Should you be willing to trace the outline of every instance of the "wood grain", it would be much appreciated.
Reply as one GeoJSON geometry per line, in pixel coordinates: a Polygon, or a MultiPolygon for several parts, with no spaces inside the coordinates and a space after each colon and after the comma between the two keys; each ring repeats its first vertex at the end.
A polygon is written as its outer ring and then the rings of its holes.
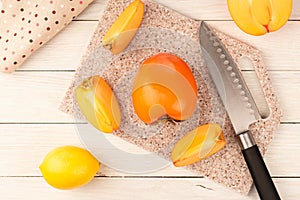
{"type": "MultiPolygon", "coordinates": [[[[175,10],[185,15],[194,19],[201,20],[230,20],[232,19],[228,11],[227,6],[226,0],[216,0],[212,1],[202,0],[180,0],[175,2],[174,0],[153,0],[167,7],[175,10]]],[[[88,9],[87,9],[77,18],[80,20],[98,20],[102,13],[105,7],[106,0],[95,0],[88,9]]],[[[300,20],[300,2],[297,0],[293,0],[293,10],[290,19],[295,20],[300,20]]]]}
{"type": "MultiPolygon", "coordinates": [[[[58,108],[66,90],[69,85],[74,73],[72,72],[19,72],[12,75],[8,74],[0,74],[0,91],[2,91],[0,95],[1,101],[0,108],[1,112],[0,119],[0,123],[23,122],[30,123],[34,122],[61,123],[65,123],[76,122],[71,116],[65,114],[58,110],[58,108]]],[[[284,122],[300,122],[300,108],[298,104],[300,97],[300,93],[296,92],[300,86],[300,72],[284,71],[270,71],[270,77],[273,83],[276,92],[281,104],[284,114],[282,120],[284,122]]],[[[256,76],[254,72],[250,71],[244,73],[245,78],[254,95],[258,99],[263,98],[257,94],[259,94],[260,89],[256,87],[256,76]]]]}
{"type": "MultiPolygon", "coordinates": [[[[12,75],[0,74],[0,161],[0,199],[33,199],[81,199],[181,199],[201,199],[240,200],[259,199],[254,188],[246,198],[222,186],[214,183],[204,178],[198,177],[182,168],[177,168],[170,166],[162,170],[148,174],[133,175],[119,172],[102,165],[100,176],[96,177],[91,183],[79,189],[68,191],[62,191],[51,188],[42,178],[38,166],[48,151],[56,147],[64,145],[71,145],[82,146],[76,131],[76,125],[67,123],[77,123],[74,119],[58,110],[59,104],[72,78],[78,64],[105,8],[106,0],[95,0],[90,7],[53,39],[34,54],[25,62],[21,69],[12,75]]],[[[209,24],[233,37],[237,38],[254,46],[262,51],[275,90],[279,98],[284,113],[283,121],[278,130],[266,156],[266,162],[283,199],[288,200],[298,199],[300,194],[299,188],[300,182],[299,165],[300,153],[300,137],[298,137],[300,129],[300,109],[299,105],[300,69],[299,61],[300,53],[300,1],[293,0],[293,12],[289,22],[279,31],[259,37],[250,36],[240,31],[232,21],[227,9],[226,0],[216,0],[212,1],[202,0],[157,0],[157,2],[195,19],[200,20],[209,20],[209,24]]],[[[259,94],[255,82],[255,76],[251,69],[245,69],[244,76],[255,96],[259,94]]],[[[111,136],[111,141],[127,151],[133,152],[137,151],[136,146],[121,143],[111,136]]]]}
{"type": "MultiPolygon", "coordinates": [[[[0,169],[0,176],[41,176],[38,167],[47,153],[55,147],[67,145],[73,145],[83,147],[77,133],[76,125],[64,124],[54,124],[50,125],[40,124],[26,124],[17,125],[13,124],[7,125],[0,125],[1,136],[5,139],[0,140],[0,158],[1,162],[0,169]]],[[[300,159],[300,155],[294,153],[300,151],[300,138],[297,134],[300,128],[300,124],[296,125],[281,125],[275,136],[274,140],[270,146],[266,156],[266,162],[269,167],[272,176],[279,177],[300,176],[300,163],[298,162],[300,159]]],[[[175,168],[170,163],[170,166],[162,170],[151,173],[143,174],[128,174],[116,171],[107,167],[102,167],[101,174],[107,176],[145,176],[149,177],[154,176],[170,176],[174,177],[183,176],[195,177],[195,175],[183,168],[175,168]]],[[[134,153],[142,151],[139,148],[133,145],[129,145],[124,142],[119,142],[119,139],[112,135],[107,135],[109,140],[117,147],[125,151],[134,153]]]]}
{"type": "MultiPolygon", "coordinates": [[[[32,200],[49,199],[63,200],[68,199],[77,200],[103,199],[108,200],[124,200],[141,199],[145,200],[162,199],[169,200],[182,199],[196,200],[201,199],[205,200],[209,199],[228,200],[250,200],[259,199],[253,187],[248,196],[242,196],[235,192],[221,186],[206,179],[200,178],[126,178],[97,178],[87,185],[81,188],[73,190],[65,191],[58,190],[51,187],[40,177],[0,177],[0,199],[28,199],[32,200]]],[[[294,200],[298,198],[298,187],[300,183],[299,179],[274,179],[274,181],[280,191],[282,199],[287,200],[294,200]]]]}
{"type": "MultiPolygon", "coordinates": [[[[49,42],[42,47],[34,54],[30,58],[25,61],[20,69],[21,71],[26,70],[75,70],[77,67],[82,55],[83,55],[90,39],[97,25],[98,21],[74,21],[65,29],[49,42]]],[[[300,50],[300,41],[297,34],[294,33],[300,33],[300,21],[291,21],[287,23],[285,27],[276,32],[271,33],[263,36],[257,37],[249,35],[243,32],[231,21],[210,21],[209,24],[221,31],[235,38],[239,38],[240,40],[250,44],[260,50],[263,54],[265,64],[267,65],[269,70],[300,70],[298,59],[300,56],[299,48],[300,50]]]]}

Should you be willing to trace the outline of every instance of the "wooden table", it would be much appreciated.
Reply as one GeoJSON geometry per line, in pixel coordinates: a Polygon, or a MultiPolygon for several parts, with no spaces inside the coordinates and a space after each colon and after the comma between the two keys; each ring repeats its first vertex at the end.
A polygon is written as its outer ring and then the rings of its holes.
{"type": "MultiPolygon", "coordinates": [[[[47,152],[58,146],[67,145],[82,146],[76,132],[76,126],[73,118],[59,111],[58,106],[73,76],[75,70],[103,11],[105,6],[105,0],[96,0],[89,8],[56,37],[39,50],[23,64],[22,68],[13,74],[0,74],[0,161],[0,199],[6,200],[17,199],[73,199],[198,199],[228,199],[232,200],[251,199],[258,199],[255,189],[251,190],[249,196],[245,197],[218,184],[212,182],[200,176],[196,176],[186,170],[170,167],[154,173],[137,175],[120,173],[102,165],[101,173],[89,184],[79,189],[68,191],[60,191],[49,186],[42,177],[38,167],[47,152]]],[[[300,96],[300,59],[300,2],[295,0],[293,13],[289,22],[279,31],[260,37],[250,36],[240,31],[232,21],[228,12],[225,0],[183,0],[179,1],[169,0],[158,0],[158,2],[196,19],[209,20],[209,24],[230,35],[251,44],[262,51],[273,85],[278,96],[284,113],[281,124],[269,149],[265,159],[270,171],[283,199],[299,199],[300,173],[300,108],[299,104],[300,96]]],[[[244,72],[245,77],[253,87],[252,83],[253,71],[249,70],[244,72]]]]}

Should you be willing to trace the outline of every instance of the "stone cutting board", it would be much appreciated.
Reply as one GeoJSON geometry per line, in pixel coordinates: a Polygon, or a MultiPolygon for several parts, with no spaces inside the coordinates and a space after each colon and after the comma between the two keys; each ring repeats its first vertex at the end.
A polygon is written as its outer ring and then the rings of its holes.
{"type": "MultiPolygon", "coordinates": [[[[141,26],[135,38],[124,52],[115,56],[101,46],[102,39],[107,30],[118,16],[131,1],[127,0],[108,0],[106,8],[87,49],[82,58],[73,80],[62,102],[60,109],[65,112],[73,115],[77,118],[84,119],[74,99],[74,88],[87,78],[96,74],[105,78],[113,89],[119,101],[121,107],[123,118],[121,126],[114,134],[149,151],[153,152],[169,160],[172,148],[176,142],[186,133],[202,124],[209,123],[218,123],[222,126],[227,143],[225,148],[213,156],[187,167],[187,169],[244,194],[248,193],[252,184],[252,179],[242,156],[240,148],[235,138],[232,126],[209,75],[201,54],[198,36],[198,32],[201,22],[189,18],[149,0],[144,0],[145,6],[145,15],[141,26]],[[199,98],[196,111],[190,119],[184,122],[173,123],[169,121],[165,121],[152,126],[147,126],[140,121],[134,112],[131,100],[131,90],[135,72],[144,60],[159,52],[169,52],[177,55],[187,62],[191,69],[197,82],[199,98]]],[[[215,32],[223,42],[237,63],[242,58],[246,57],[250,60],[256,73],[268,106],[270,113],[268,117],[251,125],[251,129],[262,154],[264,155],[276,129],[280,122],[281,112],[277,99],[273,92],[270,80],[260,52],[251,46],[215,30],[215,32]]]]}

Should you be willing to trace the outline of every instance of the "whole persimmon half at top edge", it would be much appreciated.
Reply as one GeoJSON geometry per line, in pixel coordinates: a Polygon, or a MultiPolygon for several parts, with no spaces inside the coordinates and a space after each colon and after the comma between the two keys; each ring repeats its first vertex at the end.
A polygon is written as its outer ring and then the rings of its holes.
{"type": "Polygon", "coordinates": [[[249,34],[257,36],[261,35],[278,30],[287,22],[291,14],[292,8],[292,0],[227,0],[228,8],[231,15],[234,21],[240,29],[249,34]]]}

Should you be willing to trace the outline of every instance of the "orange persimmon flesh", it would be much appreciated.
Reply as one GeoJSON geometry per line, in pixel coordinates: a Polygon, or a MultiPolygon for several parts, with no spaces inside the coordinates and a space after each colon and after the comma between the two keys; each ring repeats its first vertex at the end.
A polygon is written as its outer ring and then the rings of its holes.
{"type": "Polygon", "coordinates": [[[135,35],[142,22],[142,21],[144,14],[144,3],[140,0],[134,0],[121,14],[112,25],[106,33],[102,41],[102,43],[103,47],[108,49],[115,55],[120,53],[121,52],[128,46],[135,35]]]}
{"type": "Polygon", "coordinates": [[[76,100],[82,112],[85,116],[88,121],[96,128],[106,133],[110,133],[119,128],[121,121],[121,114],[119,105],[117,99],[112,90],[106,81],[101,77],[97,76],[93,76],[84,81],[84,82],[75,89],[75,94],[76,100]]]}
{"type": "Polygon", "coordinates": [[[292,10],[292,0],[227,0],[228,8],[231,15],[234,21],[240,29],[249,34],[259,36],[257,35],[261,35],[278,30],[287,22],[291,14],[292,10]]]}
{"type": "Polygon", "coordinates": [[[181,58],[169,53],[160,53],[149,58],[143,62],[136,75],[134,82],[132,97],[134,109],[141,120],[147,124],[151,124],[161,118],[162,116],[167,115],[176,120],[186,120],[192,115],[195,109],[197,101],[197,86],[193,74],[188,66],[181,58]]]}
{"type": "Polygon", "coordinates": [[[171,157],[173,164],[177,167],[182,166],[186,166],[192,164],[208,157],[223,149],[226,143],[225,140],[224,135],[221,128],[218,124],[206,124],[201,126],[188,133],[177,142],[174,147],[172,151],[171,157]]]}

